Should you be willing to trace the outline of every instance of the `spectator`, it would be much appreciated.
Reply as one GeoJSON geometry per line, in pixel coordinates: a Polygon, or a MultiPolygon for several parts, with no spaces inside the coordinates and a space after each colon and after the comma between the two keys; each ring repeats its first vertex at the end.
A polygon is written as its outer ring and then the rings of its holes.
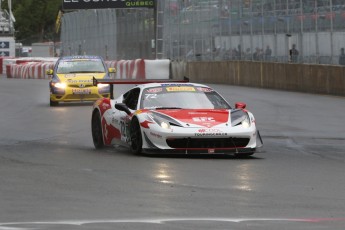
{"type": "Polygon", "coordinates": [[[240,43],[238,46],[238,60],[242,60],[242,55],[243,57],[242,53],[242,49],[240,43]]]}
{"type": "Polygon", "coordinates": [[[262,61],[263,57],[263,49],[261,49],[257,47],[256,47],[255,51],[253,55],[253,60],[256,61],[262,61]]]}
{"type": "Polygon", "coordinates": [[[267,45],[265,52],[265,59],[266,61],[270,61],[271,59],[272,51],[269,45],[267,45]]]}
{"type": "Polygon", "coordinates": [[[341,52],[339,58],[339,65],[345,65],[345,49],[343,48],[341,48],[341,52]]]}
{"type": "Polygon", "coordinates": [[[245,52],[245,59],[248,60],[252,60],[252,56],[251,49],[249,48],[247,48],[245,52]]]}
{"type": "Polygon", "coordinates": [[[290,58],[291,62],[296,63],[298,62],[298,58],[299,52],[296,48],[296,46],[294,43],[291,50],[290,48],[290,58]]]}

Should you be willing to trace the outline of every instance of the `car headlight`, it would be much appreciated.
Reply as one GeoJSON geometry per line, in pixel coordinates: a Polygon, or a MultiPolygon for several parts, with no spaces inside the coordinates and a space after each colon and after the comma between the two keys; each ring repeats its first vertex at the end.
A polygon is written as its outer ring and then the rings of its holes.
{"type": "Polygon", "coordinates": [[[67,83],[63,83],[57,82],[52,84],[54,85],[53,86],[57,88],[64,89],[65,89],[67,85],[65,84],[67,83]]]}
{"type": "Polygon", "coordinates": [[[152,112],[148,114],[149,118],[152,120],[164,129],[171,129],[171,126],[177,126],[182,127],[182,125],[180,123],[173,119],[165,115],[156,112],[152,112]]]}
{"type": "Polygon", "coordinates": [[[171,129],[171,128],[170,124],[166,121],[161,121],[160,124],[161,127],[165,129],[171,129]]]}
{"type": "Polygon", "coordinates": [[[99,83],[98,85],[97,83],[98,88],[104,88],[109,86],[109,84],[105,84],[99,83]]]}
{"type": "Polygon", "coordinates": [[[247,128],[251,126],[251,123],[248,114],[242,110],[235,110],[231,112],[231,123],[232,127],[240,125],[242,125],[242,127],[247,128]]]}

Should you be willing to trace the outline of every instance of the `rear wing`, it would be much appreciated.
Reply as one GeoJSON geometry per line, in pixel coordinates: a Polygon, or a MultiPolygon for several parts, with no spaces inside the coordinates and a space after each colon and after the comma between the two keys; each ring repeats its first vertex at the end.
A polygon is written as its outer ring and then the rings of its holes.
{"type": "Polygon", "coordinates": [[[138,79],[96,79],[94,76],[93,78],[93,85],[96,86],[101,83],[102,84],[109,84],[110,86],[110,98],[113,99],[113,85],[116,84],[134,84],[136,85],[150,83],[185,83],[189,82],[189,78],[185,77],[184,76],[183,80],[163,79],[142,79],[144,80],[138,79]]]}

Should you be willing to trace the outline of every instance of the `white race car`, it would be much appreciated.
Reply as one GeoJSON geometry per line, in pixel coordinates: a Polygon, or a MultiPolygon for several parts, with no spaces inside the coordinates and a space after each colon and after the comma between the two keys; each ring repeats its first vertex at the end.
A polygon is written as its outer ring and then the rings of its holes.
{"type": "MultiPolygon", "coordinates": [[[[263,145],[262,140],[256,126],[255,118],[252,113],[245,109],[246,103],[237,102],[233,109],[224,98],[211,88],[205,85],[186,82],[172,82],[167,81],[153,83],[135,82],[139,84],[117,98],[112,97],[99,99],[93,106],[91,124],[93,141],[96,149],[116,145],[128,146],[132,152],[137,154],[144,153],[222,154],[233,154],[237,156],[248,156],[254,154],[257,149],[263,145]]],[[[94,84],[102,83],[109,84],[125,84],[134,83],[118,80],[94,80],[94,84]]]]}

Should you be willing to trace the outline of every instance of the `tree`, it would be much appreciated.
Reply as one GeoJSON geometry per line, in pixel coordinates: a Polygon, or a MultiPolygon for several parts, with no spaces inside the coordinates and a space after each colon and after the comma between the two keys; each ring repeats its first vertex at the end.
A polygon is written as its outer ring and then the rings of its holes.
{"type": "Polygon", "coordinates": [[[13,13],[16,20],[15,25],[14,23],[16,33],[15,36],[17,41],[21,42],[26,45],[30,45],[34,42],[39,42],[50,41],[55,40],[56,35],[54,30],[55,22],[58,12],[61,8],[61,0],[16,0],[13,4],[13,13]]]}

